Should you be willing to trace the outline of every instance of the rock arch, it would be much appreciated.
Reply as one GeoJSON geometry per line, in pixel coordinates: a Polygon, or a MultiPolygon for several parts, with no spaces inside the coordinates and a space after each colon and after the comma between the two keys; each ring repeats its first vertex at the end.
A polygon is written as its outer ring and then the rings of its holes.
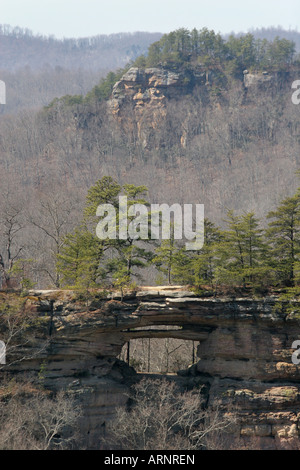
{"type": "Polygon", "coordinates": [[[29,360],[7,366],[6,373],[40,372],[41,363],[45,364],[45,386],[56,391],[62,388],[70,390],[82,401],[84,408],[83,430],[89,438],[87,445],[91,448],[103,430],[103,424],[113,416],[115,407],[126,403],[126,392],[132,378],[130,368],[116,360],[123,346],[128,340],[139,337],[173,337],[199,341],[198,353],[199,361],[192,371],[186,372],[209,384],[209,399],[219,395],[226,404],[235,405],[241,414],[240,435],[251,438],[255,436],[265,440],[267,447],[276,437],[289,438],[298,435],[300,412],[300,368],[293,364],[291,359],[293,342],[300,337],[300,330],[297,315],[287,313],[276,297],[258,299],[248,298],[223,298],[201,297],[181,287],[155,288],[151,287],[129,293],[121,300],[117,294],[96,298],[87,308],[85,303],[76,298],[76,293],[65,291],[34,291],[27,299],[27,312],[38,317],[31,349],[38,351],[29,360]],[[171,331],[160,329],[153,331],[149,327],[164,325],[180,327],[171,331]],[[46,338],[50,339],[48,346],[43,351],[41,344],[46,338]]]}

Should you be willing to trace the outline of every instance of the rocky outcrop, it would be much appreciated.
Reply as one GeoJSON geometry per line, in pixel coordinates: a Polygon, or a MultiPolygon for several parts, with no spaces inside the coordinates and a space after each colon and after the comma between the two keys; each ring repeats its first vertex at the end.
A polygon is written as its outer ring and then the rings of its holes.
{"type": "Polygon", "coordinates": [[[141,108],[145,108],[150,104],[155,107],[162,107],[165,102],[166,98],[174,98],[186,93],[191,82],[197,79],[198,84],[205,84],[206,78],[206,73],[200,74],[196,77],[186,72],[176,72],[160,68],[150,68],[142,69],[135,67],[131,67],[123,76],[120,81],[115,84],[113,88],[112,95],[109,105],[114,114],[119,114],[124,103],[133,101],[134,111],[141,111],[141,108]]]}
{"type": "Polygon", "coordinates": [[[168,100],[181,98],[192,90],[195,85],[204,85],[209,84],[213,74],[200,69],[193,72],[189,71],[174,71],[156,67],[143,69],[135,67],[131,67],[122,77],[121,80],[114,85],[111,98],[108,103],[109,108],[113,117],[125,128],[127,132],[137,126],[137,132],[138,138],[144,148],[147,148],[151,143],[151,136],[153,132],[158,130],[162,120],[166,115],[166,105],[168,100]]]}
{"type": "Polygon", "coordinates": [[[244,85],[246,88],[257,87],[261,87],[266,85],[267,84],[271,84],[273,83],[275,78],[274,74],[272,74],[266,71],[249,73],[247,69],[243,72],[244,76],[244,85]]]}
{"type": "MultiPolygon", "coordinates": [[[[131,67],[113,87],[111,98],[108,102],[109,115],[117,122],[119,127],[128,135],[132,135],[133,142],[141,144],[144,149],[161,148],[161,143],[158,136],[167,115],[167,104],[182,100],[186,96],[193,93],[196,86],[203,101],[218,109],[228,99],[227,95],[230,88],[230,81],[225,72],[217,67],[213,68],[202,65],[194,66],[188,69],[171,70],[163,67],[142,68],[131,67]]],[[[258,93],[277,93],[291,84],[293,79],[297,79],[297,72],[291,70],[285,71],[252,71],[244,70],[240,83],[240,98],[245,104],[247,95],[249,102],[257,100],[258,93]]],[[[181,125],[177,122],[176,135],[172,136],[174,144],[186,147],[187,143],[187,136],[184,112],[180,117],[181,125]]]]}
{"type": "Polygon", "coordinates": [[[5,372],[11,374],[32,372],[38,374],[43,363],[44,385],[52,390],[69,389],[82,403],[85,410],[80,429],[86,437],[86,446],[91,447],[96,446],[107,421],[114,415],[115,407],[126,404],[128,387],[137,378],[134,370],[117,359],[124,344],[131,339],[141,337],[173,337],[198,341],[198,364],[185,371],[178,372],[181,378],[206,385],[208,402],[217,397],[221,400],[225,409],[234,408],[239,418],[239,423],[235,431],[236,437],[250,439],[262,448],[272,448],[277,441],[287,441],[299,437],[300,401],[300,368],[292,363],[292,343],[299,338],[300,332],[297,314],[290,313],[273,297],[255,300],[250,298],[202,298],[182,288],[144,288],[139,291],[128,293],[122,301],[117,294],[110,294],[102,299],[99,293],[87,308],[86,303],[78,299],[72,291],[36,291],[26,300],[26,312],[38,318],[30,348],[35,354],[21,362],[14,362],[16,354],[21,354],[20,349],[9,358],[5,372]],[[172,330],[166,331],[158,326],[177,326],[172,330]],[[154,331],[151,326],[158,327],[154,331]]]}

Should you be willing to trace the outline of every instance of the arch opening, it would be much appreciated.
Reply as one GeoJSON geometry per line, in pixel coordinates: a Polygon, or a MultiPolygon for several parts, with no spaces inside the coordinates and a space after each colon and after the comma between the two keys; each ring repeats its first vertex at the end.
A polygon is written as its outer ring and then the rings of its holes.
{"type": "Polygon", "coordinates": [[[124,345],[118,358],[125,362],[130,366],[134,368],[137,373],[147,374],[168,375],[177,375],[178,371],[187,369],[197,362],[197,349],[199,342],[199,338],[195,330],[186,330],[179,326],[173,325],[159,325],[157,326],[143,327],[125,331],[128,339],[124,345]]]}

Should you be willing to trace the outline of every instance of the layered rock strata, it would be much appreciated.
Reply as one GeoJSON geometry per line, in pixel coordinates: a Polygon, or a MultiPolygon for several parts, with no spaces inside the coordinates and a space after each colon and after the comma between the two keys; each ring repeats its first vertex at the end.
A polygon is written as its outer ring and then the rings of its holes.
{"type": "Polygon", "coordinates": [[[54,390],[64,389],[71,390],[82,403],[84,411],[80,432],[86,437],[86,447],[97,447],[107,421],[112,418],[116,407],[125,405],[129,385],[138,378],[133,370],[117,359],[124,344],[134,338],[145,337],[172,337],[199,342],[197,364],[187,370],[179,373],[182,380],[206,385],[208,403],[217,398],[221,400],[226,409],[233,408],[239,418],[235,433],[236,437],[248,438],[263,448],[272,448],[280,441],[290,441],[299,438],[300,400],[300,367],[292,363],[292,345],[300,336],[297,308],[291,313],[274,297],[255,300],[250,298],[202,298],[180,287],[170,288],[148,288],[127,294],[122,301],[117,294],[108,294],[106,298],[97,297],[88,306],[71,291],[35,291],[26,299],[26,312],[38,320],[31,333],[31,342],[9,357],[5,372],[13,374],[31,372],[38,375],[43,364],[44,383],[47,388],[54,390]],[[15,362],[16,354],[25,356],[21,362],[15,362]],[[163,330],[164,326],[175,326],[174,330],[163,330]],[[32,352],[27,360],[24,348],[32,352]]]}

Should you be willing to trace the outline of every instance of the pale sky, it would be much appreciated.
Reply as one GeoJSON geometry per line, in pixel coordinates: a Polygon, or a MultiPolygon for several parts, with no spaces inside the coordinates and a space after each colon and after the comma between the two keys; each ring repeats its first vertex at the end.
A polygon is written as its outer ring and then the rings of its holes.
{"type": "Polygon", "coordinates": [[[31,29],[35,33],[46,35],[53,35],[58,38],[81,37],[122,32],[148,31],[165,33],[181,27],[189,29],[207,27],[221,33],[248,31],[252,28],[274,26],[281,26],[285,29],[298,29],[300,21],[300,0],[154,0],[8,0],[0,0],[0,23],[31,29]]]}

